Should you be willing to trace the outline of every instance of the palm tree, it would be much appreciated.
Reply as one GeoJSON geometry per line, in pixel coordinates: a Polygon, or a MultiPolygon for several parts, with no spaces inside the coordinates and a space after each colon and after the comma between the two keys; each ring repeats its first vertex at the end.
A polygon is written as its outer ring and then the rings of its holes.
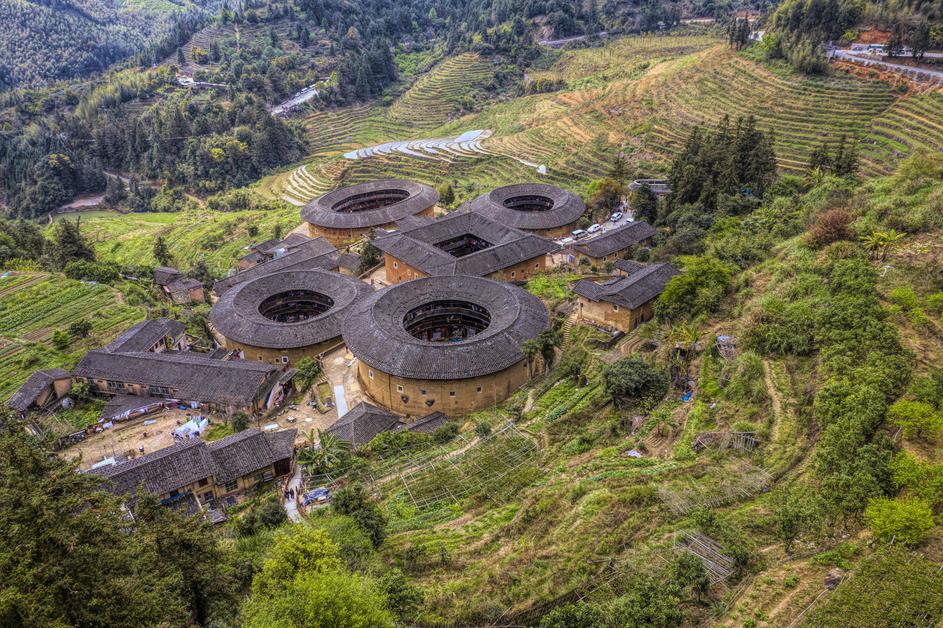
{"type": "Polygon", "coordinates": [[[329,469],[333,469],[341,465],[351,450],[351,445],[346,441],[339,439],[336,435],[318,430],[318,434],[320,441],[320,450],[322,453],[325,466],[329,469]]]}
{"type": "Polygon", "coordinates": [[[879,258],[882,262],[886,260],[887,255],[890,249],[904,238],[906,234],[890,228],[888,231],[875,231],[870,234],[863,237],[862,239],[865,246],[874,255],[879,253],[879,258]]]}
{"type": "Polygon", "coordinates": [[[529,377],[533,377],[533,360],[540,351],[540,345],[536,339],[528,339],[522,343],[522,350],[527,360],[529,377]]]}

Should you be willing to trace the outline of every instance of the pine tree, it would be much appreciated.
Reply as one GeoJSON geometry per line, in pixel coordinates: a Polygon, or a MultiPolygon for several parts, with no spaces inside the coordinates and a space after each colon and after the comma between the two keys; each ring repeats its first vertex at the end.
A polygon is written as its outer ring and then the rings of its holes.
{"type": "Polygon", "coordinates": [[[155,258],[161,266],[170,266],[172,262],[172,257],[167,247],[163,236],[157,236],[154,242],[153,249],[153,254],[155,258]]]}

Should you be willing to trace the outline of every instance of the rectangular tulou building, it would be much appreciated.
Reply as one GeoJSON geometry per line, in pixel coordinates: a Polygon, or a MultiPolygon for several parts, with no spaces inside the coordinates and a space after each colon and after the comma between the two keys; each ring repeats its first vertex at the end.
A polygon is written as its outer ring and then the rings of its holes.
{"type": "Polygon", "coordinates": [[[387,279],[389,283],[398,283],[424,277],[462,275],[477,276],[503,281],[525,281],[530,275],[546,270],[546,255],[559,249],[555,243],[537,235],[505,226],[477,212],[457,212],[436,220],[410,222],[397,231],[376,238],[372,243],[384,253],[387,279]]]}

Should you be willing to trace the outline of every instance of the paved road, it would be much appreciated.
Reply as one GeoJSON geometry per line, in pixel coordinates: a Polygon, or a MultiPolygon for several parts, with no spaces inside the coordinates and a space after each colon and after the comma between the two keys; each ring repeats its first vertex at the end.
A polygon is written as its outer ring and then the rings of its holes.
{"type": "Polygon", "coordinates": [[[925,68],[921,68],[889,62],[864,53],[856,54],[848,50],[831,50],[832,57],[867,67],[879,67],[908,77],[918,81],[943,83],[943,71],[925,68]]]}
{"type": "Polygon", "coordinates": [[[270,114],[274,116],[278,116],[293,108],[310,100],[318,95],[318,91],[312,88],[308,91],[299,95],[293,97],[275,106],[270,109],[270,114]]]}
{"type": "Polygon", "coordinates": [[[605,31],[597,33],[550,40],[541,40],[537,43],[542,46],[555,47],[559,47],[569,43],[581,41],[591,37],[597,36],[602,38],[606,37],[608,33],[605,31]]]}

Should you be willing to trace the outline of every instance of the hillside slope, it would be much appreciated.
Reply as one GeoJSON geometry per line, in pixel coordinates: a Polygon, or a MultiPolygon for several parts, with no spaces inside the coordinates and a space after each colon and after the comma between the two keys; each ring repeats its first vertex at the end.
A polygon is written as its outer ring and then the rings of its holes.
{"type": "Polygon", "coordinates": [[[131,56],[171,32],[175,19],[193,18],[214,11],[219,4],[216,0],[124,2],[117,0],[59,0],[37,3],[20,0],[0,0],[0,24],[5,25],[0,32],[0,89],[11,86],[35,86],[53,81],[83,76],[104,70],[111,64],[131,56]]]}

